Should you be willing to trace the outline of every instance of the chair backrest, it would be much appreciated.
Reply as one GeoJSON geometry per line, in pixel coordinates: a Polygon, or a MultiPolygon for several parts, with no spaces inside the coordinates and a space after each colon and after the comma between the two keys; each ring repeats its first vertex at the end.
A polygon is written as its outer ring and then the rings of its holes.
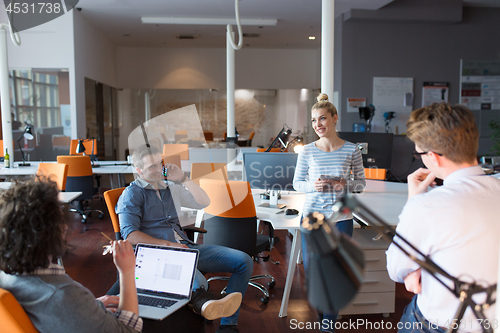
{"type": "Polygon", "coordinates": [[[180,155],[174,155],[166,156],[162,155],[162,157],[164,164],[174,164],[178,166],[178,167],[182,169],[181,160],[181,159],[180,155]]]}
{"type": "MultiPolygon", "coordinates": [[[[3,144],[3,140],[0,140],[0,157],[4,157],[5,150],[3,144]]],[[[13,144],[14,150],[16,146],[13,139],[13,144]]],[[[13,154],[11,153],[13,152],[9,152],[9,155],[13,154]]]]}
{"type": "Polygon", "coordinates": [[[189,146],[186,142],[186,144],[164,144],[163,147],[163,152],[162,156],[180,155],[181,160],[189,160],[189,146]]]}
{"type": "Polygon", "coordinates": [[[0,288],[0,333],[38,333],[38,331],[33,324],[24,310],[12,294],[8,291],[0,288]]]}
{"type": "Polygon", "coordinates": [[[256,211],[249,182],[239,181],[225,181],[209,179],[200,179],[200,185],[211,199],[211,204],[205,208],[205,213],[204,228],[208,231],[203,237],[203,243],[224,246],[240,250],[252,256],[257,254],[257,226],[256,211]]]}
{"type": "Polygon", "coordinates": [[[370,168],[366,168],[364,169],[365,177],[366,179],[381,180],[385,180],[386,178],[386,169],[370,168]]]}
{"type": "Polygon", "coordinates": [[[209,131],[204,131],[206,132],[202,132],[204,133],[204,137],[206,141],[213,141],[214,137],[213,132],[209,131]]]}
{"type": "Polygon", "coordinates": [[[56,162],[60,163],[67,164],[68,168],[66,183],[66,191],[73,192],[81,191],[82,195],[78,197],[78,201],[90,199],[94,196],[94,183],[93,174],[90,156],[86,155],[84,156],[76,155],[72,156],[64,155],[59,155],[56,162]]]}
{"type": "Polygon", "coordinates": [[[228,180],[227,167],[225,163],[191,163],[191,169],[190,178],[198,185],[201,178],[208,179],[224,180],[228,180]]]}
{"type": "MultiPolygon", "coordinates": [[[[83,144],[85,148],[85,153],[87,155],[97,155],[97,140],[95,139],[90,139],[92,140],[84,141],[83,144]]],[[[83,155],[84,153],[77,153],[78,140],[71,140],[70,147],[70,155],[83,155]]]]}
{"type": "Polygon", "coordinates": [[[72,139],[68,136],[53,136],[52,139],[52,144],[54,147],[59,146],[63,146],[65,147],[70,146],[71,140],[72,139]]]}
{"type": "MultiPolygon", "coordinates": [[[[270,152],[281,152],[281,148],[271,148],[270,152]]],[[[266,152],[267,148],[257,148],[257,152],[266,152]]],[[[285,152],[287,151],[286,149],[285,152]]]]}
{"type": "Polygon", "coordinates": [[[105,191],[103,195],[105,200],[112,223],[115,234],[116,240],[122,239],[120,231],[119,219],[115,211],[115,207],[118,201],[118,200],[125,188],[125,187],[114,189],[105,191]]]}
{"type": "Polygon", "coordinates": [[[251,132],[251,133],[248,138],[248,142],[247,146],[251,146],[252,145],[252,141],[255,134],[255,132],[251,132]]]}
{"type": "Polygon", "coordinates": [[[188,134],[187,130],[176,130],[175,135],[175,140],[176,142],[182,139],[184,139],[188,138],[188,134]]]}
{"type": "Polygon", "coordinates": [[[61,163],[41,163],[38,165],[37,174],[36,172],[37,177],[43,176],[47,178],[52,181],[56,182],[60,191],[64,191],[66,187],[66,183],[68,170],[68,165],[61,163]]]}

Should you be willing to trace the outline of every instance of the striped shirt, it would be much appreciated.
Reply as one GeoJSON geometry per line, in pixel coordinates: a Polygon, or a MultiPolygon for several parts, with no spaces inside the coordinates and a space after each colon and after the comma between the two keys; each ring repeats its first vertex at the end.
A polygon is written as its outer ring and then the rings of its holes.
{"type": "MultiPolygon", "coordinates": [[[[316,141],[305,146],[301,153],[299,153],[293,182],[294,190],[306,193],[306,198],[303,210],[303,216],[316,211],[322,213],[328,218],[333,214],[332,207],[334,203],[342,198],[342,192],[329,191],[321,192],[316,191],[314,187],[314,182],[322,175],[336,176],[341,177],[347,180],[348,188],[350,192],[363,190],[366,185],[362,157],[360,152],[356,145],[346,141],[342,147],[337,150],[330,152],[324,152],[317,148],[316,141]]],[[[336,221],[352,219],[352,214],[345,214],[337,218],[336,221]]]]}

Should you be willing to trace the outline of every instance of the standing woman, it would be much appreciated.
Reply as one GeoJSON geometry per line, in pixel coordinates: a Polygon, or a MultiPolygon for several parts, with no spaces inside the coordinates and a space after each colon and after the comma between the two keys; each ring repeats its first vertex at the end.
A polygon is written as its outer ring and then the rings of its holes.
{"type": "MultiPolygon", "coordinates": [[[[366,184],[361,153],[355,144],[343,140],[336,134],[336,124],[338,120],[338,115],[335,106],[328,101],[328,96],[324,93],[319,95],[311,110],[312,126],[318,136],[319,140],[306,145],[298,157],[293,183],[294,190],[307,193],[303,211],[303,216],[316,211],[322,213],[327,219],[333,214],[332,205],[342,198],[346,186],[348,191],[358,191],[363,190],[366,184]]],[[[337,313],[318,313],[319,320],[322,332],[333,332],[337,313]]],[[[352,237],[353,229],[353,219],[351,213],[338,217],[336,223],[338,230],[352,237]]],[[[308,251],[305,237],[302,237],[303,262],[305,271],[308,271],[308,251]]]]}

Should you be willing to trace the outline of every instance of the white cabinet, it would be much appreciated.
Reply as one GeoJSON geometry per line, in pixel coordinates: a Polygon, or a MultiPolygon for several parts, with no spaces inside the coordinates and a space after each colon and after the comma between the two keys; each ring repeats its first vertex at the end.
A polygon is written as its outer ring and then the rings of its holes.
{"type": "Polygon", "coordinates": [[[377,236],[377,232],[372,229],[354,229],[353,235],[353,239],[358,242],[363,250],[365,265],[363,283],[353,301],[340,311],[339,315],[382,313],[386,315],[394,312],[395,304],[395,283],[389,277],[386,268],[386,257],[385,252],[389,246],[389,242],[383,239],[373,240],[373,238],[377,236]]]}

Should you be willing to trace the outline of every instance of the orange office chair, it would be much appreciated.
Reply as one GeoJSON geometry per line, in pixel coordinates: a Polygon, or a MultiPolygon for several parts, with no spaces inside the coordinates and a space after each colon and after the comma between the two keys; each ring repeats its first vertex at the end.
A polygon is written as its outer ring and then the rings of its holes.
{"type": "Polygon", "coordinates": [[[181,170],[182,168],[181,163],[181,159],[180,155],[169,155],[171,156],[162,155],[162,157],[164,164],[173,164],[177,165],[181,170]]]}
{"type": "MultiPolygon", "coordinates": [[[[270,152],[281,152],[281,148],[271,148],[270,152]]],[[[257,148],[257,152],[264,152],[268,149],[266,148],[257,148]]],[[[283,151],[286,152],[287,152],[287,150],[283,151]]]]}
{"type": "Polygon", "coordinates": [[[82,195],[78,197],[78,209],[70,209],[70,211],[79,213],[82,217],[82,222],[87,223],[87,217],[90,216],[92,211],[95,211],[99,213],[99,218],[103,218],[103,212],[99,210],[94,210],[84,206],[84,201],[94,198],[94,186],[93,173],[91,163],[90,156],[86,155],[82,156],[78,155],[73,156],[61,155],[57,157],[57,162],[60,163],[67,164],[68,168],[68,171],[66,183],[66,191],[71,192],[82,192],[82,195]]]}
{"type": "Polygon", "coordinates": [[[188,138],[188,134],[187,130],[176,130],[175,133],[175,141],[177,142],[183,139],[187,139],[188,138]]]}
{"type": "MultiPolygon", "coordinates": [[[[116,240],[122,240],[120,229],[119,220],[118,216],[115,211],[115,207],[121,195],[125,189],[125,187],[114,189],[104,192],[104,197],[106,204],[111,220],[115,234],[116,240]]],[[[187,226],[182,228],[190,240],[194,240],[194,232],[206,233],[206,230],[192,226],[187,226]]]]}
{"type": "Polygon", "coordinates": [[[253,138],[255,134],[255,132],[251,132],[251,134],[250,134],[248,139],[247,146],[251,147],[253,138]]]}
{"type": "Polygon", "coordinates": [[[83,153],[77,153],[77,149],[78,143],[81,140],[71,140],[70,147],[70,155],[84,155],[84,154],[88,155],[92,155],[96,156],[97,154],[97,140],[95,139],[91,139],[86,141],[84,139],[83,144],[85,148],[85,152],[83,153]]]}
{"type": "Polygon", "coordinates": [[[206,141],[213,141],[214,139],[214,137],[213,132],[209,131],[205,131],[203,132],[205,140],[206,141]]]}
{"type": "Polygon", "coordinates": [[[364,168],[365,177],[366,179],[379,180],[385,180],[386,178],[386,174],[387,170],[386,169],[372,168],[364,168]]]}
{"type": "MultiPolygon", "coordinates": [[[[275,242],[274,231],[270,222],[262,221],[267,227],[268,231],[268,235],[261,235],[256,233],[257,222],[255,206],[249,182],[242,181],[227,181],[208,179],[200,179],[200,185],[211,199],[210,205],[204,209],[205,214],[204,227],[208,232],[204,236],[203,243],[225,246],[243,251],[256,259],[258,253],[272,250],[275,242]]],[[[249,284],[250,285],[260,290],[265,296],[260,300],[266,305],[269,300],[269,294],[268,289],[261,284],[255,282],[256,279],[269,278],[272,280],[268,283],[268,287],[272,289],[275,285],[275,279],[270,274],[251,276],[249,284]]],[[[213,277],[208,281],[215,280],[228,280],[230,277],[213,277]]],[[[263,259],[267,261],[269,257],[263,259]]]]}
{"type": "Polygon", "coordinates": [[[223,180],[228,180],[227,168],[225,163],[191,163],[191,170],[190,177],[192,181],[199,185],[200,178],[223,180]]]}
{"type": "Polygon", "coordinates": [[[164,144],[163,147],[163,152],[162,156],[180,155],[181,160],[189,160],[189,146],[186,142],[185,144],[164,144]]]}
{"type": "Polygon", "coordinates": [[[9,291],[0,288],[0,333],[38,333],[38,331],[33,324],[24,310],[15,298],[9,291]]]}
{"type": "Polygon", "coordinates": [[[68,169],[68,165],[61,163],[41,163],[38,165],[37,174],[36,172],[37,177],[45,177],[50,180],[56,182],[60,191],[65,191],[68,169]]]}
{"type": "Polygon", "coordinates": [[[122,239],[120,231],[119,219],[115,211],[115,207],[118,200],[125,188],[125,187],[109,190],[104,192],[104,197],[106,204],[111,220],[115,234],[116,240],[120,240],[122,239]]]}

